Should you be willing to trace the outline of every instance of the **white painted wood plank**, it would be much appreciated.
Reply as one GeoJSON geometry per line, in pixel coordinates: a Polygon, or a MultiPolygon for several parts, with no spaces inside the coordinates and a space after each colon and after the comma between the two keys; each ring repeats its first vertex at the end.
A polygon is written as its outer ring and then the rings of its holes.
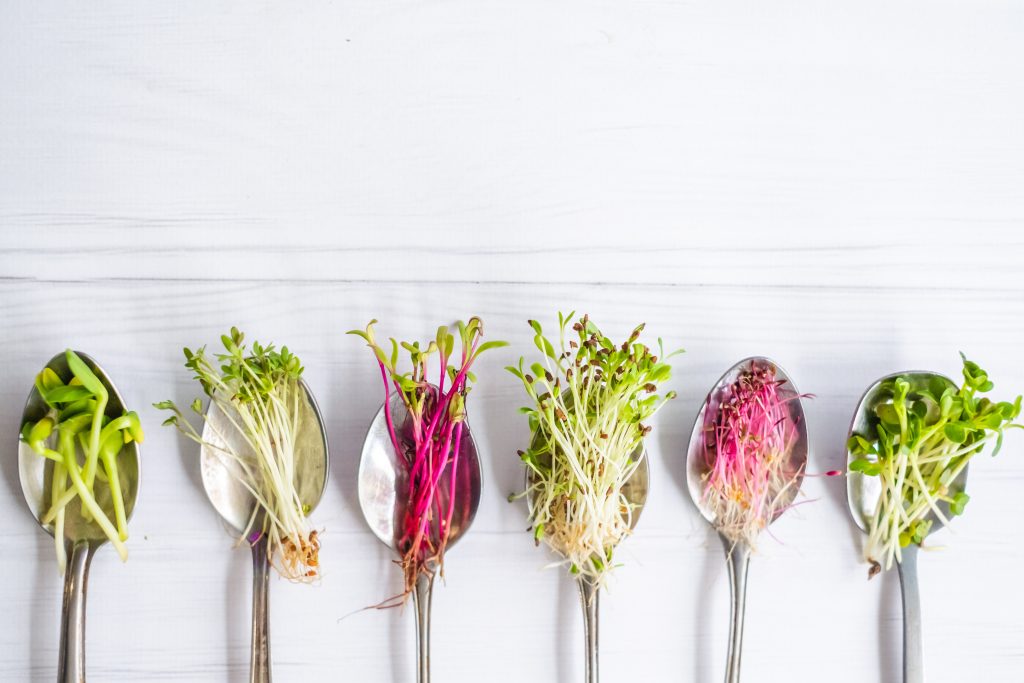
{"type": "Polygon", "coordinates": [[[466,3],[403,1],[304,4],[303,10],[187,2],[166,13],[123,2],[83,10],[72,5],[12,5],[0,25],[0,243],[6,276],[75,279],[110,277],[709,283],[969,287],[1019,290],[1024,212],[1024,100],[1018,86],[1024,76],[1024,8],[1019,3],[833,2],[827,9],[800,0],[699,3],[466,3]]]}
{"type": "Polygon", "coordinates": [[[885,289],[895,286],[942,290],[979,290],[1020,295],[1024,281],[1019,275],[1024,254],[1019,227],[990,230],[978,241],[965,238],[965,226],[907,233],[888,230],[861,231],[854,240],[830,233],[822,246],[777,246],[763,228],[729,231],[726,241],[697,247],[692,232],[682,232],[640,245],[599,244],[622,232],[616,229],[594,237],[595,245],[581,248],[501,244],[501,233],[473,235],[471,245],[430,247],[349,246],[343,243],[360,230],[331,233],[269,229],[233,230],[211,226],[205,220],[168,229],[132,231],[125,227],[95,228],[106,221],[101,216],[87,219],[88,226],[73,228],[59,218],[47,217],[45,226],[13,223],[0,239],[6,246],[0,254],[6,278],[39,282],[70,282],[104,280],[186,280],[257,281],[570,283],[680,285],[767,285],[885,289]]]}

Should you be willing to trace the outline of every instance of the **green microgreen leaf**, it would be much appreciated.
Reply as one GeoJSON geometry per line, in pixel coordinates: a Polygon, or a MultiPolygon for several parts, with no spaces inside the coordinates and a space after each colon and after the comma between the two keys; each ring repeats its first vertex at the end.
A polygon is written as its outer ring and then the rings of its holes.
{"type": "Polygon", "coordinates": [[[948,493],[946,489],[955,485],[971,458],[983,450],[989,442],[994,442],[993,455],[999,452],[1005,428],[1020,428],[1014,421],[1019,415],[1020,397],[1014,402],[996,402],[983,395],[995,386],[986,371],[961,353],[963,382],[959,388],[940,376],[907,375],[884,380],[877,391],[867,430],[852,435],[848,443],[851,471],[880,478],[883,495],[879,497],[875,512],[869,519],[865,558],[875,566],[890,568],[900,547],[923,543],[932,527],[932,517],[945,525],[951,516],[961,515],[969,498],[965,492],[948,493]]]}

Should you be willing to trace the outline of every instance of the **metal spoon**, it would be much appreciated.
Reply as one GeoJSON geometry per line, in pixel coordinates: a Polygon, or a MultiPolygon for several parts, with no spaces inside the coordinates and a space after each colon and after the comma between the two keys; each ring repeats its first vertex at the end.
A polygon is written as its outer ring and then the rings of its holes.
{"type": "MultiPolygon", "coordinates": [[[[710,391],[696,418],[689,443],[687,459],[687,483],[691,498],[703,517],[714,527],[716,523],[714,514],[705,503],[703,492],[706,471],[705,430],[706,421],[717,413],[720,400],[743,371],[749,369],[753,363],[775,367],[777,381],[783,381],[795,397],[787,403],[790,410],[790,418],[797,430],[797,440],[789,454],[788,472],[795,478],[796,484],[785,491],[779,509],[783,512],[795,498],[800,488],[808,455],[808,442],[806,422],[799,392],[786,372],[775,362],[765,357],[755,356],[740,361],[727,371],[710,391]]],[[[734,543],[724,535],[719,534],[725,549],[731,589],[731,608],[730,638],[725,679],[727,683],[738,683],[740,675],[747,575],[752,548],[744,542],[734,543]]],[[[780,511],[772,521],[778,518],[780,511]]]]}
{"type": "MultiPolygon", "coordinates": [[[[370,426],[362,450],[358,476],[358,489],[360,505],[367,523],[378,539],[395,551],[401,535],[400,521],[404,516],[406,507],[407,463],[395,450],[388,431],[383,404],[370,426]]],[[[463,425],[455,487],[456,500],[447,545],[449,551],[472,524],[481,499],[482,477],[477,448],[467,421],[463,425]]],[[[417,682],[430,683],[430,618],[432,589],[435,571],[418,576],[413,595],[416,611],[417,645],[417,682]]],[[[395,392],[389,397],[392,419],[402,433],[409,413],[400,396],[395,392]]],[[[445,473],[437,490],[442,506],[446,506],[451,474],[445,473]]]]}
{"type": "MultiPolygon", "coordinates": [[[[585,650],[586,654],[585,674],[587,683],[599,683],[599,602],[600,586],[591,578],[581,574],[576,580],[580,595],[584,619],[585,650]]],[[[642,512],[648,495],[650,478],[648,461],[642,445],[632,455],[632,460],[639,460],[638,466],[622,486],[622,493],[631,506],[630,529],[634,531],[642,512]]],[[[531,487],[530,472],[527,472],[527,489],[531,506],[535,495],[531,487]]]]}
{"type": "MultiPolygon", "coordinates": [[[[919,545],[912,543],[901,550],[902,559],[897,564],[902,596],[903,618],[903,679],[905,683],[923,683],[923,650],[921,632],[921,611],[917,567],[919,545]]],[[[903,377],[911,384],[910,391],[929,387],[929,382],[936,379],[955,389],[956,385],[950,378],[937,373],[918,371],[890,374],[879,379],[869,387],[862,397],[852,420],[848,437],[855,433],[868,434],[872,428],[871,417],[880,398],[882,384],[896,377],[903,377]]],[[[848,502],[851,514],[858,527],[867,533],[869,528],[868,521],[874,515],[881,491],[880,478],[866,476],[859,472],[848,471],[847,480],[848,502]]],[[[932,511],[927,518],[931,523],[928,536],[942,527],[941,521],[932,511]]],[[[952,483],[964,491],[967,475],[967,466],[952,483]]],[[[940,501],[939,506],[944,515],[949,515],[949,505],[940,501]]],[[[848,452],[848,462],[856,457],[848,452]]]]}
{"type": "MultiPolygon", "coordinates": [[[[301,412],[295,448],[297,491],[308,515],[315,509],[325,489],[329,471],[328,445],[322,415],[306,382],[299,380],[306,399],[300,406],[301,412]]],[[[245,532],[257,504],[252,495],[239,480],[240,466],[217,450],[204,445],[201,449],[200,458],[202,479],[208,499],[227,524],[240,535],[245,532]]],[[[251,544],[253,571],[252,633],[250,667],[250,682],[255,683],[269,683],[271,679],[268,585],[270,570],[266,536],[251,544]]],[[[253,454],[243,437],[219,408],[211,401],[204,424],[202,439],[212,444],[226,447],[243,456],[253,454]]],[[[253,528],[259,528],[262,519],[257,518],[253,528]]]]}
{"type": "MultiPolygon", "coordinates": [[[[85,632],[86,594],[89,566],[97,548],[108,540],[95,521],[84,521],[79,505],[71,504],[65,510],[64,538],[68,560],[65,570],[58,683],[83,683],[85,679],[85,632]]],[[[52,536],[56,532],[52,523],[44,524],[41,518],[51,506],[53,462],[36,454],[27,444],[19,442],[19,471],[22,488],[30,510],[43,529],[52,536]]],[[[137,499],[139,483],[139,445],[133,441],[120,450],[117,464],[126,516],[130,520],[137,499]]],[[[107,414],[114,416],[124,413],[123,400],[110,379],[90,356],[76,351],[78,355],[103,383],[108,392],[107,414]]],[[[51,410],[34,386],[26,402],[21,424],[42,419],[51,410]]],[[[74,376],[68,367],[65,352],[52,357],[47,366],[66,383],[74,376]]],[[[97,502],[110,518],[115,517],[107,483],[97,480],[95,488],[97,502]]]]}

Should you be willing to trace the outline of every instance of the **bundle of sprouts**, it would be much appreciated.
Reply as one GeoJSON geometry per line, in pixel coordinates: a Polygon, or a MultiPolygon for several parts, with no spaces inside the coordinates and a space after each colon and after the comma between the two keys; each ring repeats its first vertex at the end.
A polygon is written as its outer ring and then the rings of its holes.
{"type": "Polygon", "coordinates": [[[790,403],[800,398],[784,381],[777,378],[775,365],[754,359],[742,369],[734,382],[708,398],[704,421],[705,472],[703,476],[703,503],[712,515],[716,529],[734,545],[740,542],[755,549],[758,535],[788,506],[798,487],[803,465],[793,468],[789,458],[800,436],[798,426],[792,418],[790,403]]]}
{"type": "Polygon", "coordinates": [[[217,438],[213,441],[205,439],[189,422],[173,401],[165,401],[154,405],[174,413],[163,424],[171,425],[221,458],[228,471],[249,491],[256,503],[240,540],[253,545],[266,537],[268,558],[280,575],[295,582],[310,582],[319,577],[319,542],[317,530],[311,529],[307,516],[309,511],[299,496],[300,483],[296,466],[297,442],[307,399],[305,389],[300,380],[303,369],[299,359],[284,346],[280,350],[254,342],[250,351],[243,342],[245,336],[234,327],[221,338],[226,351],[211,358],[203,347],[195,351],[184,348],[185,366],[192,370],[213,405],[204,413],[202,399],[196,398],[190,406],[192,411],[201,416],[217,438]],[[213,409],[219,410],[236,433],[226,435],[209,416],[213,409]],[[245,448],[236,448],[234,436],[241,436],[245,448]]]}
{"type": "Polygon", "coordinates": [[[69,514],[80,514],[69,506],[79,504],[81,520],[95,523],[115,548],[123,561],[127,559],[127,518],[117,458],[125,445],[133,441],[142,442],[144,436],[137,414],[129,410],[112,416],[107,414],[109,398],[108,388],[75,352],[69,349],[64,353],[72,376],[66,384],[49,366],[36,376],[35,387],[49,409],[42,419],[22,425],[21,439],[37,454],[53,461],[49,507],[39,520],[46,525],[53,524],[58,565],[62,574],[66,565],[65,526],[69,514]],[[112,521],[103,508],[108,498],[114,514],[112,521]]]}
{"type": "Polygon", "coordinates": [[[403,604],[413,590],[420,575],[444,571],[444,556],[451,532],[456,506],[460,498],[458,469],[466,416],[465,400],[476,377],[470,369],[483,351],[507,345],[501,341],[482,342],[483,326],[480,317],[471,317],[468,323],[456,322],[461,349],[455,352],[455,337],[446,325],[439,327],[435,339],[424,347],[418,342],[399,342],[391,337],[389,353],[377,344],[373,329],[376,320],[372,320],[365,329],[348,332],[362,338],[373,352],[379,367],[384,387],[384,414],[393,449],[406,468],[403,514],[396,543],[404,576],[404,592],[394,600],[382,603],[382,607],[403,604]],[[390,395],[394,390],[406,409],[405,420],[398,421],[392,413],[390,395]],[[399,371],[399,347],[409,355],[411,371],[399,371]],[[436,384],[431,382],[429,369],[436,362],[436,384]]]}
{"type": "Polygon", "coordinates": [[[540,323],[529,320],[542,360],[526,368],[523,361],[507,370],[520,379],[533,405],[520,409],[527,415],[532,436],[530,448],[518,452],[528,471],[528,489],[512,499],[527,496],[531,526],[536,543],[543,542],[560,555],[572,574],[601,584],[613,566],[613,551],[631,531],[635,510],[626,493],[626,486],[644,458],[643,439],[653,428],[646,423],[676,392],[658,393],[660,384],[668,380],[672,371],[660,346],[657,356],[638,340],[645,325],[638,325],[624,343],[614,344],[586,315],[573,322],[574,313],[559,316],[558,347],[543,335],[540,323]]]}
{"type": "Polygon", "coordinates": [[[921,545],[932,525],[929,515],[933,514],[945,526],[953,516],[962,514],[970,498],[957,480],[970,460],[994,440],[993,456],[999,452],[1005,428],[1021,426],[1012,422],[1020,415],[1022,398],[1018,396],[1014,402],[995,402],[979,395],[994,388],[987,372],[963,356],[963,383],[958,387],[938,376],[932,376],[930,381],[918,381],[912,376],[897,376],[882,382],[871,410],[866,432],[852,434],[848,443],[851,471],[878,478],[881,490],[875,509],[868,519],[868,538],[864,548],[865,560],[870,564],[869,578],[902,559],[902,549],[912,544],[921,545]]]}

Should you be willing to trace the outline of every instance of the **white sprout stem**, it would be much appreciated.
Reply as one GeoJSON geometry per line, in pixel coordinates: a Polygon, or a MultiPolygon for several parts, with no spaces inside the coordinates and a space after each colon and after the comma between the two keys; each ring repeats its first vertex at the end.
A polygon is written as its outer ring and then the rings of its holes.
{"type": "MultiPolygon", "coordinates": [[[[56,548],[59,572],[63,575],[66,565],[66,554],[64,532],[65,511],[63,505],[55,512],[54,533],[54,539],[56,548]]],[[[51,500],[60,497],[67,483],[67,476],[62,463],[56,463],[53,467],[51,491],[51,500]]],[[[49,522],[44,520],[44,524],[49,522]]]]}
{"type": "MultiPolygon", "coordinates": [[[[222,444],[211,443],[196,432],[187,421],[179,420],[177,424],[186,436],[210,449],[218,458],[238,465],[238,470],[229,468],[239,482],[253,497],[256,504],[239,540],[251,542],[250,535],[261,510],[265,516],[260,532],[267,536],[269,554],[282,574],[293,579],[305,578],[286,565],[290,562],[281,554],[286,538],[298,549],[306,544],[310,536],[308,524],[295,483],[295,442],[301,418],[302,389],[297,379],[285,378],[277,380],[268,392],[244,401],[237,399],[234,387],[223,382],[211,365],[203,359],[200,363],[210,387],[211,398],[227,422],[242,439],[252,456],[243,456],[232,447],[226,434],[205,414],[203,420],[222,444]]],[[[257,383],[264,381],[246,363],[243,370],[257,383]]]]}
{"type": "Polygon", "coordinates": [[[865,550],[867,559],[880,562],[885,569],[889,570],[894,562],[902,560],[901,533],[909,531],[913,524],[924,519],[931,510],[944,525],[949,525],[948,516],[944,515],[938,505],[940,501],[952,501],[943,492],[948,482],[955,481],[967,465],[970,458],[965,458],[950,470],[944,466],[955,458],[976,453],[996,435],[990,434],[968,445],[950,444],[939,437],[929,449],[929,443],[939,430],[934,428],[920,440],[926,446],[914,459],[904,450],[899,451],[900,456],[888,460],[899,460],[899,471],[895,478],[891,475],[894,463],[888,462],[884,472],[890,472],[890,477],[882,476],[883,490],[876,505],[865,550]],[[943,463],[934,476],[940,476],[947,481],[926,482],[920,470],[922,464],[943,463]],[[898,473],[904,473],[909,465],[913,476],[911,480],[899,480],[898,473]]]}

